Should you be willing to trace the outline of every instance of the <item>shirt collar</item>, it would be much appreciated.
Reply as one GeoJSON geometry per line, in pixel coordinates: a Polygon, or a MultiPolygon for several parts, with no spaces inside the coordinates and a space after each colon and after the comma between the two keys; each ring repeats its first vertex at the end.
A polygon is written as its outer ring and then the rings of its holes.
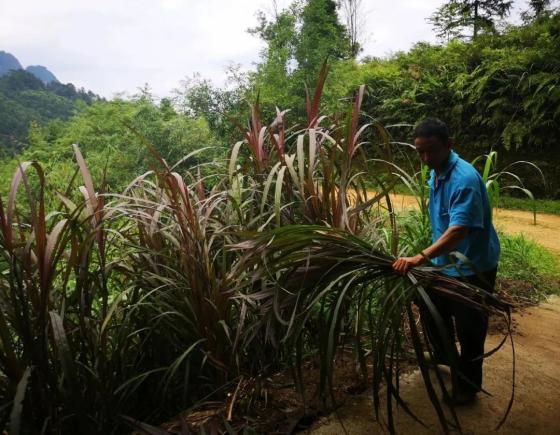
{"type": "MultiPolygon", "coordinates": [[[[438,181],[447,179],[450,172],[457,162],[459,157],[458,154],[451,150],[447,160],[443,168],[438,177],[438,181]]],[[[429,185],[433,188],[435,185],[436,174],[435,170],[431,170],[430,173],[429,185]]]]}
{"type": "Polygon", "coordinates": [[[458,154],[451,150],[448,158],[443,168],[438,176],[438,180],[444,180],[448,178],[449,173],[455,165],[457,162],[459,157],[458,154]]]}

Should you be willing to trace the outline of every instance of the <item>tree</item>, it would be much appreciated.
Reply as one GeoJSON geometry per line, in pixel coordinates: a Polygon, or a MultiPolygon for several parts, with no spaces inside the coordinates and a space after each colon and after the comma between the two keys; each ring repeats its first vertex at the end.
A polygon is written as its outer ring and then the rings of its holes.
{"type": "Polygon", "coordinates": [[[341,0],[339,3],[345,17],[346,27],[350,45],[351,56],[355,58],[362,50],[362,44],[360,41],[363,37],[363,30],[365,26],[365,21],[362,8],[362,0],[341,0]]]}
{"type": "MultiPolygon", "coordinates": [[[[146,146],[149,142],[159,155],[170,164],[174,164],[194,150],[215,145],[216,139],[207,122],[203,117],[188,117],[176,112],[167,98],[162,99],[159,106],[153,102],[153,97],[144,86],[143,97],[132,100],[114,99],[110,101],[98,101],[88,106],[67,121],[58,120],[44,125],[31,121],[27,140],[29,144],[17,157],[0,161],[0,180],[9,179],[20,161],[33,160],[41,161],[49,176],[50,187],[63,192],[73,173],[74,159],[71,145],[77,143],[86,157],[93,177],[98,182],[104,179],[108,189],[122,189],[139,174],[153,168],[155,160],[146,146]]],[[[177,170],[182,170],[200,161],[209,161],[222,159],[220,148],[212,148],[180,165],[177,170]]]]}
{"type": "Polygon", "coordinates": [[[429,19],[437,33],[446,37],[461,35],[461,31],[466,28],[472,28],[472,39],[476,39],[479,35],[481,31],[495,31],[495,23],[496,19],[504,19],[509,13],[514,1],[508,0],[451,0],[440,7],[429,19]]]}
{"type": "Polygon", "coordinates": [[[541,14],[547,10],[550,5],[551,1],[552,0],[529,0],[529,4],[531,9],[536,17],[540,16],[541,14]]]}
{"type": "Polygon", "coordinates": [[[196,73],[181,82],[181,87],[173,90],[173,104],[181,113],[192,119],[205,118],[214,136],[224,145],[234,142],[238,134],[235,127],[235,122],[239,122],[239,114],[246,111],[245,99],[248,87],[246,74],[239,70],[239,66],[231,65],[227,71],[227,86],[223,88],[216,87],[210,80],[201,78],[200,74],[196,73]]]}
{"type": "Polygon", "coordinates": [[[289,72],[287,64],[294,55],[295,46],[297,38],[296,29],[296,24],[302,12],[300,2],[295,1],[286,9],[279,11],[275,0],[273,3],[273,19],[269,20],[265,12],[261,11],[257,11],[257,18],[259,22],[256,27],[248,29],[249,34],[257,36],[266,43],[266,49],[261,53],[265,60],[273,58],[277,58],[283,65],[285,72],[289,72]]]}
{"type": "Polygon", "coordinates": [[[253,83],[259,94],[262,102],[282,107],[298,107],[302,104],[295,96],[294,81],[292,76],[296,66],[295,53],[298,36],[296,28],[303,9],[299,2],[294,2],[287,8],[280,11],[274,8],[273,16],[269,18],[262,10],[257,13],[259,24],[254,28],[247,30],[252,34],[259,37],[266,45],[261,52],[261,61],[257,66],[257,72],[253,79],[253,83]]]}
{"type": "Polygon", "coordinates": [[[85,93],[76,91],[73,85],[69,84],[64,85],[57,82],[47,85],[25,70],[14,70],[0,77],[0,155],[11,155],[20,151],[27,145],[29,128],[32,121],[44,125],[54,119],[67,119],[80,110],[80,102],[90,103],[95,97],[93,93],[89,96],[85,93]]]}
{"type": "MultiPolygon", "coordinates": [[[[350,40],[346,27],[339,21],[336,2],[332,0],[295,0],[286,8],[279,10],[276,3],[272,3],[272,13],[258,12],[257,17],[259,24],[248,32],[257,36],[266,44],[261,53],[261,61],[257,66],[257,72],[252,77],[251,83],[254,91],[253,100],[259,94],[261,107],[264,118],[275,115],[277,107],[291,110],[289,116],[297,118],[306,116],[300,110],[304,105],[304,85],[313,89],[321,67],[327,57],[332,67],[338,60],[353,58],[350,40]]],[[[359,51],[359,44],[355,44],[354,49],[359,51]]]]}
{"type": "Polygon", "coordinates": [[[529,0],[529,10],[524,10],[521,14],[522,19],[526,22],[530,22],[530,21],[541,17],[552,10],[551,6],[552,0],[529,0]]]}
{"type": "Polygon", "coordinates": [[[443,5],[426,20],[432,24],[438,38],[448,42],[453,39],[461,39],[465,37],[463,25],[462,27],[457,24],[461,21],[466,23],[468,17],[463,15],[464,13],[464,9],[460,3],[455,1],[453,1],[443,5]]]}
{"type": "Polygon", "coordinates": [[[325,58],[338,59],[346,59],[351,57],[351,49],[350,42],[344,25],[339,22],[336,3],[332,0],[308,0],[301,15],[301,27],[295,53],[299,73],[305,82],[309,82],[317,77],[318,72],[325,58]]]}

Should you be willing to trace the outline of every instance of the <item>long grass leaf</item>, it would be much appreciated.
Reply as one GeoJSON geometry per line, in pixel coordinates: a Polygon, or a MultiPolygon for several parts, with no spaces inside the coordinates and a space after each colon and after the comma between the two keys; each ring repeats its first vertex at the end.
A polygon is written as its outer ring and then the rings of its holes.
{"type": "Polygon", "coordinates": [[[17,385],[12,407],[10,415],[10,435],[19,435],[21,432],[21,428],[23,409],[23,404],[27,390],[29,380],[31,376],[31,367],[27,367],[17,385]]]}
{"type": "Polygon", "coordinates": [[[285,165],[279,170],[276,182],[274,203],[275,207],[276,223],[279,227],[281,224],[281,195],[283,186],[283,182],[284,174],[286,170],[285,165]]]}

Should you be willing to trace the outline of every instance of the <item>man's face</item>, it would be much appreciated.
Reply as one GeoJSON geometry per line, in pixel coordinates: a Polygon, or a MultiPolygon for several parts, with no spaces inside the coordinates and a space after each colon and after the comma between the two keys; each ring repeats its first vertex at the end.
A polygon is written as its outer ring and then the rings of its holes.
{"type": "Polygon", "coordinates": [[[418,153],[420,160],[431,169],[435,169],[436,171],[442,168],[446,161],[450,153],[451,143],[444,143],[438,138],[434,136],[427,137],[417,137],[414,141],[414,145],[418,153]]]}

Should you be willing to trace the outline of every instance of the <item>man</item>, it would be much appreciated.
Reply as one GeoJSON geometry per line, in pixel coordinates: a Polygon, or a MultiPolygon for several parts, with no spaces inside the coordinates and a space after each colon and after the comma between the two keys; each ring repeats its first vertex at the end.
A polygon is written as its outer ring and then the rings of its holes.
{"type": "MultiPolygon", "coordinates": [[[[443,269],[442,273],[465,281],[491,292],[494,288],[500,249],[498,237],[491,221],[491,209],[485,185],[477,170],[451,150],[452,143],[447,125],[439,119],[428,118],[418,124],[414,133],[414,145],[422,162],[431,169],[429,207],[430,221],[432,229],[432,244],[416,256],[399,258],[392,264],[395,271],[404,274],[412,267],[422,265],[429,259],[437,266],[454,264],[443,269]],[[448,254],[453,251],[460,252],[470,260],[466,263],[456,260],[452,262],[448,254]]],[[[458,358],[458,372],[452,369],[453,390],[450,401],[454,405],[465,405],[473,401],[482,384],[482,358],[488,323],[487,316],[474,309],[466,308],[457,302],[435,298],[432,294],[432,299],[444,321],[449,336],[442,337],[426,307],[420,305],[420,313],[436,358],[441,363],[449,363],[445,356],[443,340],[449,340],[455,350],[454,337],[456,333],[462,349],[458,358]],[[452,317],[456,320],[454,329],[452,317]]]]}

